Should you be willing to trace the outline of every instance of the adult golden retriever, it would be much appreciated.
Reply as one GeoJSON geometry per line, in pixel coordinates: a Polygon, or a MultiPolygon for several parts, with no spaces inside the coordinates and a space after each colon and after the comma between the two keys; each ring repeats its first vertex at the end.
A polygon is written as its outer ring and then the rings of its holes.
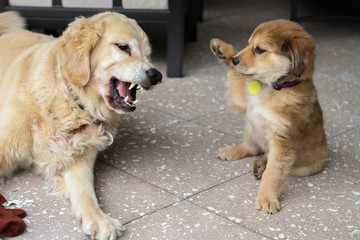
{"type": "Polygon", "coordinates": [[[298,176],[306,176],[320,172],[324,167],[326,159],[326,137],[324,132],[322,112],[317,97],[317,93],[313,81],[315,53],[315,45],[310,35],[304,31],[302,27],[293,22],[285,20],[274,20],[259,25],[252,34],[248,42],[248,46],[238,53],[233,46],[218,39],[212,39],[210,45],[212,52],[228,67],[228,89],[227,94],[230,106],[245,114],[246,122],[243,143],[239,145],[226,147],[219,150],[218,155],[220,159],[230,161],[264,153],[263,157],[254,163],[254,174],[257,179],[262,179],[256,199],[255,207],[271,214],[275,213],[281,209],[279,198],[289,173],[298,176]]]}
{"type": "Polygon", "coordinates": [[[151,63],[150,58],[151,50],[147,36],[135,21],[117,13],[105,12],[89,18],[79,18],[70,24],[61,37],[57,38],[22,30],[23,20],[19,15],[13,12],[7,12],[0,15],[0,100],[0,177],[2,181],[18,168],[30,166],[52,183],[55,193],[70,199],[74,213],[81,224],[83,231],[93,239],[115,239],[124,229],[119,221],[108,216],[99,208],[93,185],[93,167],[97,153],[111,144],[118,124],[120,114],[134,111],[136,107],[136,90],[144,91],[161,81],[162,75],[151,63]]]}

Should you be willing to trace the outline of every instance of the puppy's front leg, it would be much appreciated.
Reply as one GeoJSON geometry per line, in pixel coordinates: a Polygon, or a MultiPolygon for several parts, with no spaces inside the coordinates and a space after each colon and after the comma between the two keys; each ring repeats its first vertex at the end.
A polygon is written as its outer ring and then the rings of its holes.
{"type": "Polygon", "coordinates": [[[270,150],[268,154],[268,159],[266,169],[262,176],[262,178],[258,193],[256,199],[255,207],[260,210],[269,214],[273,214],[281,210],[281,206],[279,200],[280,195],[283,189],[285,182],[293,164],[295,161],[296,155],[293,147],[288,142],[275,140],[270,146],[270,150]]]}
{"type": "Polygon", "coordinates": [[[261,151],[260,147],[257,143],[255,137],[253,133],[252,126],[246,122],[244,138],[244,142],[240,145],[224,147],[218,151],[217,156],[222,160],[228,161],[232,161],[250,156],[258,155],[261,151]]]}
{"type": "Polygon", "coordinates": [[[72,207],[77,219],[82,223],[82,228],[85,233],[93,239],[105,240],[110,239],[115,239],[119,236],[121,236],[121,231],[126,230],[122,226],[119,220],[113,219],[106,215],[99,207],[93,184],[93,161],[89,162],[89,159],[76,159],[74,164],[67,169],[64,174],[66,193],[72,203],[72,207]]]}

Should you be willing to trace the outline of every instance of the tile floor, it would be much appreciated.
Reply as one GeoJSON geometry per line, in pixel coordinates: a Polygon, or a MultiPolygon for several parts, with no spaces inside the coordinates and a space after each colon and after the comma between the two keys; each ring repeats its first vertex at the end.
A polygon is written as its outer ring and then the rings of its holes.
{"type": "MultiPolygon", "coordinates": [[[[277,214],[270,216],[254,209],[254,201],[259,182],[250,174],[254,157],[232,162],[223,162],[216,158],[216,149],[241,142],[243,130],[243,117],[227,107],[224,95],[226,70],[212,55],[208,48],[209,39],[219,37],[233,44],[239,49],[244,47],[253,29],[264,20],[289,17],[290,0],[265,1],[205,0],[204,22],[199,24],[198,42],[186,44],[185,53],[185,77],[180,79],[164,79],[164,83],[151,92],[141,95],[138,110],[134,114],[124,116],[117,141],[110,149],[99,155],[95,170],[96,193],[104,211],[123,222],[127,228],[122,239],[325,239],[360,239],[360,43],[360,21],[315,21],[302,23],[305,29],[312,34],[317,45],[317,55],[315,80],[326,123],[325,127],[328,140],[328,164],[322,173],[309,177],[290,177],[281,196],[283,209],[277,214]]],[[[42,178],[28,171],[18,172],[0,191],[9,200],[20,200],[22,208],[28,212],[26,219],[27,229],[23,234],[13,239],[87,239],[71,215],[69,202],[46,195],[47,189],[42,178]]],[[[165,73],[166,63],[164,49],[155,45],[153,58],[155,64],[165,73]]]]}

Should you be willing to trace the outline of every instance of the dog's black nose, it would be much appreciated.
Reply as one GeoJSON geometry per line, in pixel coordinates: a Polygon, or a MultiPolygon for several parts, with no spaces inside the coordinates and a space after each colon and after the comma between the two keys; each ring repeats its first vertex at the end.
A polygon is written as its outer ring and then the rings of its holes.
{"type": "Polygon", "coordinates": [[[151,84],[154,85],[155,85],[162,80],[162,75],[159,71],[154,68],[152,68],[148,70],[147,69],[146,73],[148,77],[151,84]]]}
{"type": "Polygon", "coordinates": [[[239,60],[237,57],[233,57],[235,58],[232,58],[233,65],[236,66],[238,64],[239,64],[240,61],[239,60]]]}

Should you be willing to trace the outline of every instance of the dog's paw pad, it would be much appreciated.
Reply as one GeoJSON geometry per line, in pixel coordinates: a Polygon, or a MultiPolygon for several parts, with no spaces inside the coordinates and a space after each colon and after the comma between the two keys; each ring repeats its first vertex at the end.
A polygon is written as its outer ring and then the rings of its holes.
{"type": "Polygon", "coordinates": [[[218,47],[214,45],[213,47],[214,53],[218,58],[222,59],[226,59],[226,56],[223,55],[223,52],[221,48],[222,47],[218,47]]]}
{"type": "Polygon", "coordinates": [[[223,60],[228,58],[224,55],[224,53],[221,47],[221,42],[222,44],[221,40],[215,39],[214,38],[211,42],[211,49],[215,56],[223,60]]]}

